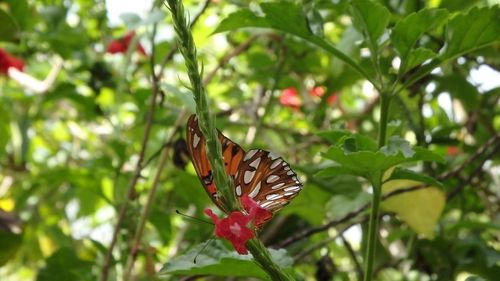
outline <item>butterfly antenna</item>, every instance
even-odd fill
[[[190,219],[195,221],[202,222],[207,224],[214,225],[212,222],[202,219],[195,217],[182,213],[178,210],[175,210],[175,211],[177,214]]]
[[[213,235],[204,245],[198,252],[194,258],[192,262],[196,264],[197,263],[197,259],[200,254],[211,244],[214,239]]]

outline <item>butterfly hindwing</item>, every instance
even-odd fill
[[[217,190],[213,180],[212,169],[207,156],[205,139],[198,125],[198,121],[196,115],[191,115],[187,124],[187,144],[189,153],[195,169],[206,191],[210,197],[219,208],[224,209],[221,201],[217,197]],[[219,132],[219,139],[221,143],[223,155],[226,167],[226,173],[231,176],[235,176],[239,165],[244,156],[245,152],[240,146],[229,139]]]
[[[262,207],[274,213],[278,211],[297,195],[302,188],[302,185],[294,172],[286,161],[270,152],[258,149],[254,149],[247,152],[240,164],[234,179],[236,196],[241,196],[246,193]]]

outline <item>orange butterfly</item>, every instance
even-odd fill
[[[232,141],[219,132],[219,137],[222,147],[222,152],[226,167],[226,173],[233,178],[235,189],[235,193],[238,198],[246,194],[255,201],[263,208],[273,213],[277,212],[292,200],[296,196],[302,188],[302,184],[298,179],[296,173],[290,168],[289,164],[280,157],[266,151],[259,149],[253,149],[246,152],[237,144]],[[187,138],[188,150],[197,173],[206,191],[213,201],[224,212],[223,203],[217,195],[217,189],[214,182],[211,167],[206,152],[206,145],[204,136],[199,128],[196,115],[191,115],[187,124]],[[259,228],[273,216],[270,216],[258,224],[255,228]]]

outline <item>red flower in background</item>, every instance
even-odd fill
[[[457,155],[458,153],[459,155],[459,149],[455,146],[450,146],[448,147],[447,148],[447,154],[448,156],[452,156],[452,157]]]
[[[325,88],[323,87],[313,87],[315,88],[311,88],[309,92],[310,94],[310,96],[317,97],[321,98],[325,93]]]
[[[337,103],[338,98],[338,94],[334,93],[332,93],[327,99],[326,103],[329,105],[333,105],[336,101]]]
[[[0,48],[0,73],[6,75],[8,74],[8,69],[11,67],[18,69],[19,71],[23,71],[24,67],[24,61],[11,55],[5,51],[6,50]]]
[[[280,98],[280,102],[282,105],[290,107],[296,110],[300,108],[302,102],[295,87],[290,87],[283,90],[281,95]]]
[[[205,209],[205,214],[210,216],[215,225],[215,235],[220,238],[224,238],[230,241],[236,251],[240,254],[247,254],[248,252],[245,243],[254,236],[253,231],[246,226],[253,219],[248,215],[244,215],[243,213],[236,211],[232,212],[228,217],[224,218],[220,218],[209,209]]]
[[[111,41],[107,48],[107,52],[112,54],[121,53],[125,53],[129,47],[134,36],[135,36],[135,32],[133,31],[129,31],[124,37]],[[137,43],[137,51],[141,54],[145,56],[146,56],[146,53],[144,49],[140,43]]]

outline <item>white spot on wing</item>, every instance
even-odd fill
[[[301,187],[297,185],[298,186],[291,186],[284,189],[285,192],[293,191],[296,192],[300,190],[301,188]]]
[[[253,157],[257,152],[259,150],[251,150],[246,153],[244,158],[243,161],[247,161]]]
[[[271,175],[266,179],[266,183],[272,183],[278,180],[280,177],[276,175]]]
[[[251,163],[248,165],[250,166],[256,169],[257,169],[261,161],[261,160],[260,156],[259,158],[257,158]]]
[[[290,167],[289,166],[285,166],[284,169],[286,171],[290,171]]]
[[[290,171],[287,172],[287,175],[290,176],[294,175],[294,172],[290,170]]]
[[[195,133],[194,132],[193,140],[193,144],[192,144],[195,149],[198,145],[200,140],[200,137]]]
[[[241,196],[242,194],[241,185],[239,185],[235,188],[236,194],[237,196]]]
[[[267,201],[265,202],[260,205],[262,208],[265,208],[268,207],[271,203],[272,205],[272,201]]]
[[[268,155],[269,158],[271,158],[271,160],[274,160],[280,157],[272,152],[271,151]]]
[[[279,194],[270,194],[266,196],[266,199],[269,200],[274,200],[279,199],[283,197],[283,195]]]
[[[281,159],[278,159],[274,160],[270,167],[270,169],[273,169],[277,167],[283,160]]]
[[[284,186],[286,184],[282,182],[283,183],[280,183],[271,187],[271,189],[278,189]]]
[[[245,184],[249,184],[252,180],[255,174],[255,171],[245,171],[244,176],[244,182]]]
[[[248,195],[249,197],[253,198],[258,195],[259,191],[260,192],[261,187],[261,183],[259,180],[259,182]]]

